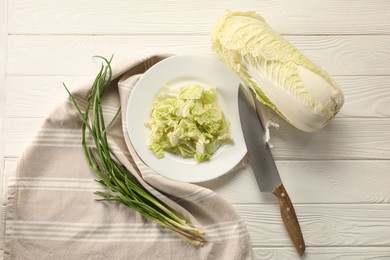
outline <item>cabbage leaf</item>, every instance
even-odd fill
[[[258,101],[275,112],[280,116],[300,130],[311,132],[321,129],[338,113],[344,102],[344,96],[339,86],[326,72],[303,55],[300,51],[274,30],[270,28],[261,15],[253,12],[229,12],[219,19],[213,29],[212,38],[213,48],[225,63],[241,78],[245,85],[252,89]]]
[[[222,111],[217,104],[217,92],[216,87],[206,88],[198,84],[194,84],[189,86],[184,86],[177,89],[172,88],[167,85],[159,92],[157,98],[153,103],[150,115],[152,118],[144,123],[150,130],[147,142],[147,147],[159,158],[164,157],[165,150],[185,157],[193,157],[198,162],[209,160],[214,152],[225,143],[233,142],[233,140],[229,133],[229,127]]]

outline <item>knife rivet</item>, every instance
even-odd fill
[[[302,243],[301,245],[300,243],[299,248],[303,248]]]
[[[290,211],[290,208],[288,206],[287,211]]]
[[[281,196],[284,197],[285,195],[285,193],[281,193]]]

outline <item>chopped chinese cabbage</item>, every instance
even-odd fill
[[[166,86],[158,94],[157,98],[154,102],[151,111],[151,119],[144,123],[150,130],[147,146],[159,158],[164,157],[164,150],[187,157],[193,157],[198,163],[210,159],[212,155],[220,146],[233,140],[229,133],[229,128],[222,111],[217,104],[216,88],[205,88],[198,84],[194,84],[176,89]]]

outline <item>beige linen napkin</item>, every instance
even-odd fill
[[[160,176],[147,167],[137,156],[127,136],[126,121],[126,106],[133,87],[143,72],[165,57],[160,55],[143,59],[127,61],[113,67],[113,84],[103,100],[103,109],[108,121],[114,116],[118,107],[122,106],[122,115],[109,133],[109,147],[119,159],[141,182],[145,187],[204,231],[206,242],[203,247],[195,247],[184,241],[169,230],[161,227],[142,217],[135,211],[117,203],[95,201],[98,197],[93,191],[105,189],[93,180],[97,177],[88,168],[81,145],[81,121],[75,109],[69,100],[59,105],[44,122],[37,134],[18,160],[16,168],[9,178],[8,189],[8,199],[6,206],[5,259],[169,259],[252,259],[252,251],[247,229],[231,205],[210,190],[193,184],[176,182]],[[80,87],[74,93],[79,104],[83,105],[91,83]]]

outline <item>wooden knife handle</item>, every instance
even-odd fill
[[[287,231],[299,255],[302,256],[305,250],[305,244],[299,223],[292,203],[289,197],[287,192],[284,187],[283,184],[279,184],[273,189],[272,193],[277,197],[280,207],[281,216]]]

